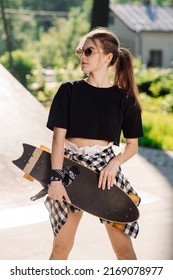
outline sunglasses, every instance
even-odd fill
[[[87,57],[91,56],[92,53],[99,53],[97,52],[93,52],[93,49],[89,48],[88,48],[84,50],[79,48],[79,49],[76,50],[76,53],[79,57],[83,55],[83,54]]]

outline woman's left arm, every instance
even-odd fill
[[[124,149],[108,163],[108,164],[100,173],[99,179],[98,188],[102,188],[103,190],[106,188],[110,189],[113,185],[115,177],[120,165],[121,165],[124,163],[136,154],[138,150],[138,138],[129,138],[127,139],[126,140],[126,145]]]

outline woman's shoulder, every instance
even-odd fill
[[[61,87],[71,88],[75,86],[78,86],[83,84],[83,80],[82,79],[80,80],[72,80],[66,81],[61,84]]]
[[[62,83],[60,85],[56,93],[56,95],[60,96],[61,95],[66,96],[64,95],[71,96],[72,93],[76,87],[80,84],[82,84],[82,80],[68,80],[70,81],[65,81]]]

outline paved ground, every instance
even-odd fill
[[[125,173],[141,195],[143,200],[140,207],[141,216],[140,219],[140,233],[138,239],[133,241],[134,245],[139,259],[173,259],[172,245],[173,227],[172,211],[173,183],[172,171],[173,165],[173,153],[144,148],[140,148],[139,153],[123,167]],[[15,190],[11,190],[7,188],[8,196],[16,197],[16,201],[13,203],[6,202],[0,212],[1,225],[0,236],[1,243],[0,248],[0,259],[47,259],[51,249],[52,239],[52,234],[48,218],[48,214],[43,205],[43,200],[37,202],[30,202],[28,198],[40,188],[36,183],[29,183],[24,181],[23,184],[18,185],[18,179],[16,176],[16,186]],[[103,225],[101,225],[95,217],[85,214],[82,220],[77,233],[75,245],[69,259],[113,259],[114,257],[112,250]],[[17,177],[19,175],[14,168],[13,172],[16,172]]]
[[[0,116],[1,118],[0,127],[2,134],[0,138],[0,177],[0,258],[1,260],[48,259],[51,248],[53,237],[48,219],[48,215],[47,211],[44,207],[44,199],[37,202],[32,202],[28,199],[40,189],[38,182],[30,183],[22,178],[22,172],[12,165],[11,161],[19,156],[22,151],[21,143],[25,142],[32,143],[36,145],[42,144],[50,146],[50,142],[51,136],[45,126],[47,113],[40,104],[23,89],[4,69],[0,67],[0,82],[2,86],[0,90]],[[139,259],[164,260],[173,259],[173,220],[172,216],[173,204],[173,152],[167,152],[145,148],[140,148],[138,154],[127,163],[123,165],[123,170],[126,175],[132,184],[142,197],[142,202],[140,208],[140,232],[138,238],[133,241],[135,249]],[[75,244],[69,259],[85,260],[98,259],[114,259],[114,255],[104,228],[95,217],[85,214],[80,224],[76,238]]]

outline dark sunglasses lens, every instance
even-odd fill
[[[89,57],[92,53],[92,49],[88,48],[84,51],[86,57]]]

